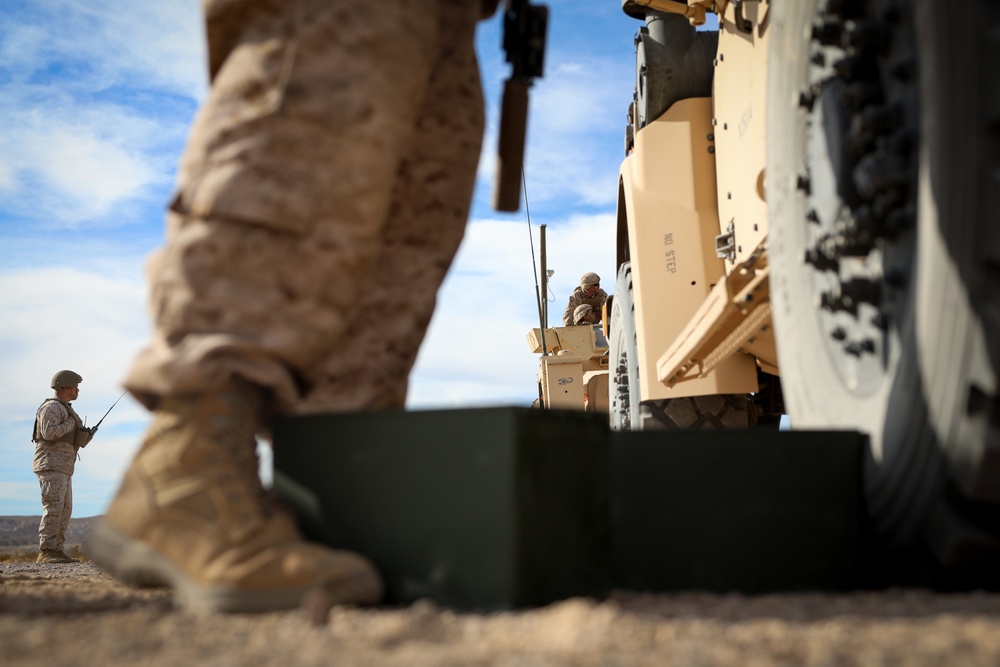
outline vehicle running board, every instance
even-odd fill
[[[762,243],[751,256],[718,282],[683,330],[656,363],[657,379],[670,388],[680,382],[704,377],[720,363],[735,353],[746,353],[757,357],[758,365],[766,372],[777,375],[778,371],[771,319],[768,255],[765,243]]]

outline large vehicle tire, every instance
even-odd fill
[[[985,0],[954,5],[936,0],[800,0],[772,5],[767,153],[771,287],[782,384],[792,428],[858,429],[869,435],[871,445],[865,468],[865,493],[874,529],[889,547],[928,546],[940,563],[956,568],[1000,563],[1000,402],[996,391],[1000,356],[1000,181],[1000,107],[996,93],[996,73],[1000,58],[1000,6]]]
[[[640,395],[640,385],[631,266],[630,262],[625,262],[619,269],[610,319],[611,338],[609,352],[610,369],[609,386],[609,407],[611,427],[616,430],[747,428],[754,424],[755,408],[747,395],[712,395],[641,402],[636,398]]]

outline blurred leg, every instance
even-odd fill
[[[192,131],[168,225],[166,246],[150,263],[155,331],[153,342],[137,359],[125,384],[155,412],[153,423],[91,545],[95,560],[132,584],[170,584],[185,607],[219,611],[247,611],[295,606],[305,591],[320,587],[333,602],[373,602],[382,590],[375,569],[360,556],[304,542],[286,514],[274,507],[261,491],[254,458],[254,436],[269,411],[291,409],[309,392],[319,363],[345,342],[382,251],[398,176],[405,171],[429,187],[435,178],[410,156],[423,139],[415,129],[418,119],[426,132],[437,127],[422,111],[437,64],[452,54],[439,48],[440,25],[448,15],[441,0],[385,0],[377,5],[348,1],[221,0],[208,6],[210,43],[213,89]],[[435,290],[460,236],[456,210],[446,238],[449,249],[439,256]],[[481,101],[476,84],[469,100],[481,132]],[[471,54],[472,31],[465,32],[466,43],[454,54]],[[451,10],[479,2],[448,0]],[[464,113],[454,106],[440,113]]]
[[[148,405],[155,406],[159,397],[220,388],[234,375],[270,389],[284,406],[295,405],[320,359],[342,344],[383,242],[396,177],[404,156],[410,154],[414,125],[427,95],[428,80],[438,52],[438,2],[386,1],[375,12],[367,3],[306,0],[291,2],[220,2],[231,11],[216,19],[238,21],[226,30],[209,25],[209,35],[226,34],[233,48],[224,59],[210,48],[218,67],[209,97],[198,116],[183,159],[178,193],[169,216],[166,247],[149,262],[156,333],[150,346],[138,358],[125,384]]]
[[[416,131],[398,168],[388,221],[382,230],[372,272],[353,294],[360,309],[346,334],[307,379],[308,392],[297,408],[297,412],[324,412],[403,406],[406,396],[407,380],[434,309],[437,292],[461,241],[468,216],[482,140],[484,116],[478,66],[472,44],[480,6],[465,0],[442,1],[440,39],[428,89],[416,123]]]

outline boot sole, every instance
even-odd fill
[[[137,587],[166,587],[175,591],[175,605],[189,611],[213,613],[230,613],[274,611],[299,607],[305,594],[318,586],[308,586],[260,591],[241,589],[225,586],[206,586],[193,581],[169,560],[145,543],[128,537],[103,521],[95,527],[89,547],[89,552],[94,562],[123,582]]]

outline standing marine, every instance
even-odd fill
[[[86,446],[96,433],[97,427],[86,429],[71,403],[78,398],[81,376],[70,370],[61,370],[52,377],[51,385],[55,392],[54,397],[45,400],[37,410],[32,439],[36,446],[32,466],[40,485],[43,514],[39,527],[39,563],[68,563],[77,561],[64,552],[65,535],[72,513],[72,479],[79,449]]]
[[[306,595],[332,603],[363,604],[381,600],[383,584],[374,565],[362,555],[305,541],[288,512],[260,487],[255,436],[266,435],[275,416],[403,407],[408,377],[433,312],[437,292],[463,236],[474,187],[484,125],[483,99],[474,44],[477,21],[496,12],[497,0],[383,0],[376,5],[356,0],[204,0],[211,89],[191,129],[167,217],[166,241],[148,264],[154,334],[124,379],[131,394],[152,411],[152,423],[108,510],[94,532],[89,551],[96,562],[129,584],[156,582],[173,588],[180,607],[204,611],[239,612],[296,607]]]
[[[574,315],[577,308],[582,305],[590,305],[595,316],[594,323],[600,322],[602,318],[602,309],[608,297],[607,293],[600,287],[600,275],[588,271],[581,276],[580,285],[576,287],[570,296],[563,317],[563,326],[571,326],[575,325]]]

